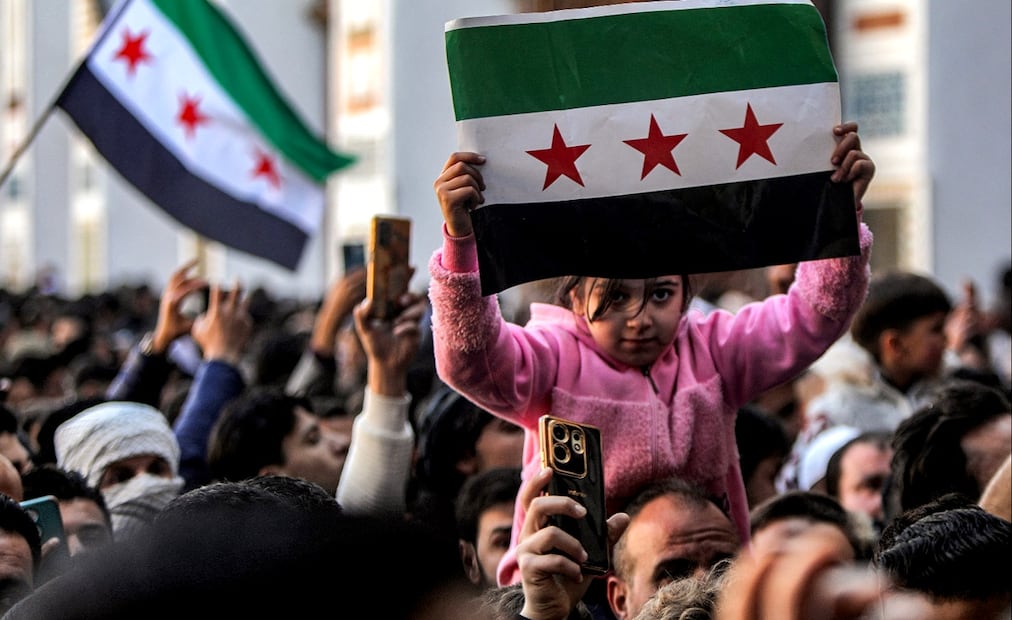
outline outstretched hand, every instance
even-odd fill
[[[176,339],[190,331],[194,320],[182,314],[181,309],[184,299],[191,294],[207,286],[207,281],[202,277],[191,275],[191,271],[197,266],[199,260],[193,259],[185,263],[172,273],[161,295],[158,317],[153,334],[152,351],[158,354],[163,354]]]
[[[200,347],[205,360],[218,360],[234,365],[238,365],[252,334],[253,322],[248,310],[249,299],[243,297],[241,288],[237,283],[230,291],[223,290],[217,285],[211,285],[207,310],[193,321],[192,336]]]
[[[837,168],[831,177],[831,181],[838,182],[852,181],[855,203],[861,201],[875,173],[875,164],[867,154],[860,150],[860,139],[857,133],[858,127],[857,122],[847,122],[833,128],[834,134],[837,138],[837,145],[831,158],[831,163]]]
[[[381,320],[369,317],[373,301],[367,297],[357,305],[353,312],[356,331],[368,360],[368,381],[371,390],[381,395],[402,396],[407,388],[407,370],[416,358],[421,339],[421,321],[427,308],[427,300],[424,295],[408,292],[399,299],[401,310],[391,321]]]
[[[452,154],[444,165],[442,172],[433,185],[440,204],[447,231],[453,237],[469,236],[473,232],[470,211],[485,201],[481,192],[486,188],[482,176],[477,166],[485,163],[485,157],[474,152],[457,152]]]

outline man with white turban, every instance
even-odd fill
[[[180,451],[176,438],[166,418],[158,409],[146,404],[126,401],[112,401],[90,407],[61,424],[55,431],[54,445],[58,466],[81,473],[90,485],[99,488],[110,511],[115,539],[121,540],[148,525],[157,513],[182,490],[183,480],[178,474]]]

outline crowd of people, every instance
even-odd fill
[[[444,221],[443,246],[432,255],[428,289],[406,293],[393,320],[373,319],[363,268],[341,274],[318,301],[299,301],[206,281],[194,260],[179,266],[159,292],[142,285],[72,299],[44,290],[0,291],[0,604],[4,618],[177,617],[182,614],[290,615],[309,612],[394,618],[470,617],[495,619],[1010,618],[1012,587],[1007,561],[1012,527],[1012,365],[1009,274],[996,307],[982,308],[970,285],[955,300],[927,273],[870,270],[873,234],[862,221],[861,199],[876,170],[861,148],[855,123],[837,126],[834,182],[853,184],[861,252],[854,256],[770,267],[765,291],[714,290],[701,274],[672,274],[643,280],[572,277],[532,284],[535,301],[514,318],[494,295],[482,296],[470,212],[482,199],[481,155],[453,153],[434,185]],[[544,494],[552,474],[539,460],[537,418],[548,413],[602,429],[611,569],[602,577],[581,573],[582,544],[551,523],[554,516],[583,517],[586,509],[572,498]],[[59,503],[63,533],[43,541],[24,500],[50,496]]]

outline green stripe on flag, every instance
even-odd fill
[[[211,74],[267,139],[308,176],[320,183],[324,182],[330,173],[352,163],[355,158],[332,151],[310,131],[278,91],[245,41],[226,17],[207,0],[152,0],[152,4],[187,38]]]
[[[456,120],[671,98],[709,93],[838,81],[821,16],[813,6],[802,4],[763,4],[743,6],[641,12],[535,23],[465,27],[449,30],[445,34],[447,56]],[[491,79],[497,80],[494,88],[481,87]]]

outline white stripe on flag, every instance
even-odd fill
[[[840,122],[840,99],[838,83],[819,84],[710,94],[652,101],[460,121],[457,125],[459,149],[479,152],[488,158],[482,169],[485,185],[485,205],[573,200],[739,182],[833,170],[830,159],[836,143],[831,129]],[[592,145],[576,161],[584,187],[564,175],[543,190],[547,166],[525,151],[550,148],[556,123],[567,146]],[[680,175],[658,165],[641,181],[644,155],[622,141],[646,138],[652,113],[664,135],[689,134],[672,152]],[[739,144],[719,130],[743,127],[748,102],[759,124],[784,123],[767,142],[777,164],[753,154],[736,170]]]
[[[172,24],[146,2],[137,0],[130,3],[110,32],[89,57],[89,67],[98,80],[171,152],[193,173],[240,200],[255,203],[312,235],[318,228],[324,208],[324,196],[321,188],[285,159],[248,121],[245,115],[208,72],[200,59]],[[123,43],[122,32],[125,27],[133,37],[148,32],[144,47],[153,58],[153,63],[140,62],[130,77],[125,60],[113,60]],[[200,97],[199,111],[212,119],[209,123],[198,127],[193,136],[188,138],[184,128],[177,120],[182,96]],[[282,181],[281,189],[274,188],[266,179],[253,177],[257,148],[272,156]]]
[[[812,4],[812,0],[678,0],[656,1],[637,2],[591,7],[568,9],[531,13],[522,13],[506,15],[458,18],[445,23],[444,30],[449,31],[466,27],[477,27],[535,23],[546,23],[572,19],[634,13],[693,9],[726,8],[755,5],[786,4]]]

